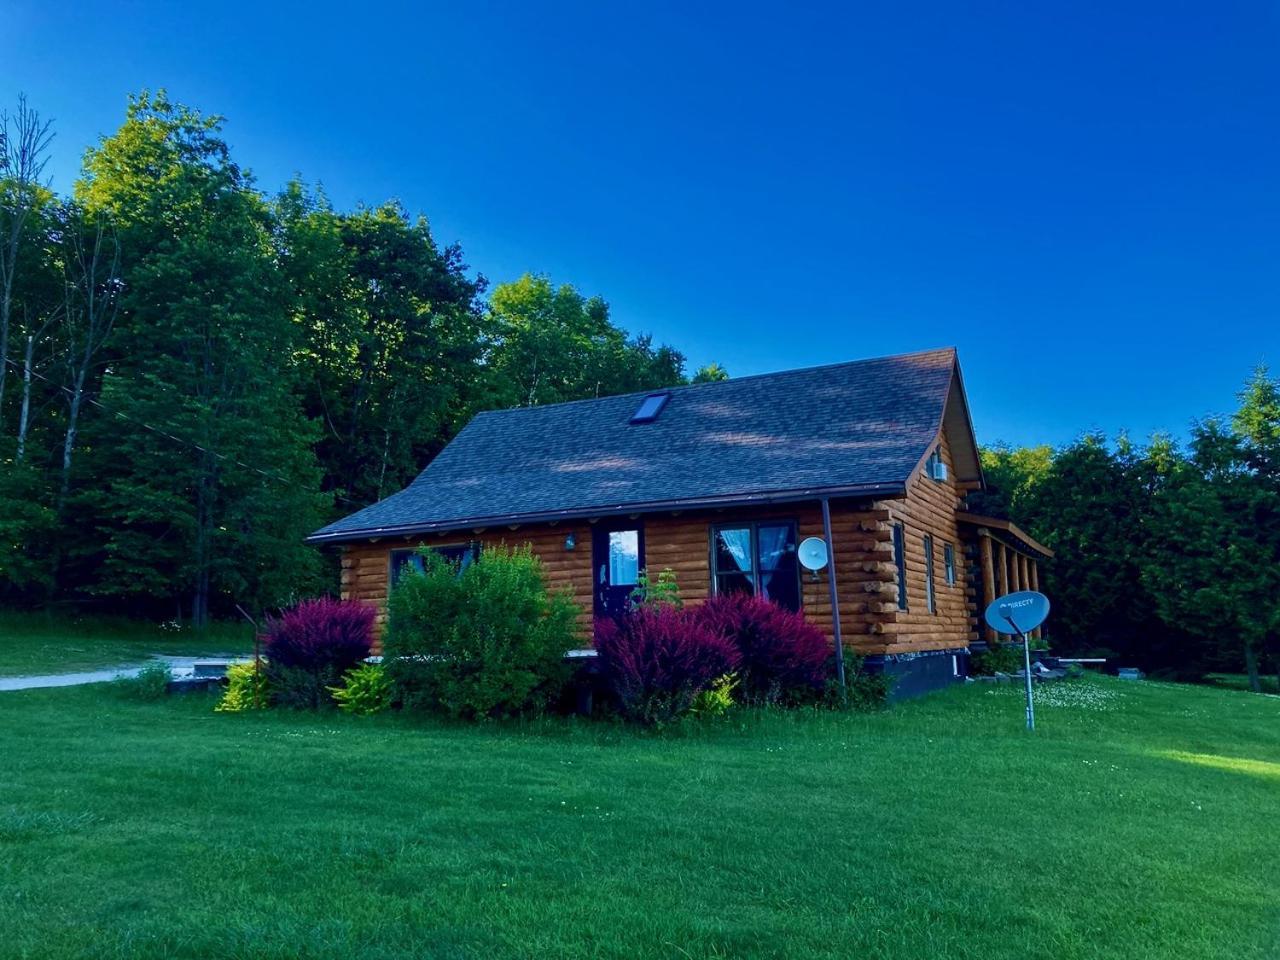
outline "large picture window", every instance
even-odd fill
[[[460,573],[480,556],[480,542],[473,541],[468,543],[452,544],[428,547],[430,551],[441,556],[457,567]],[[391,550],[390,563],[390,578],[391,586],[395,586],[408,569],[423,571],[423,558],[417,549]]]
[[[801,605],[800,572],[797,556],[797,525],[794,521],[728,524],[712,528],[712,569],[713,588],[716,593],[752,593],[770,600],[787,609],[799,610]]]

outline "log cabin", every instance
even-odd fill
[[[969,644],[978,640],[981,606],[994,595],[1038,584],[1038,565],[1050,552],[1007,522],[966,512],[965,496],[985,484],[956,351],[950,348],[603,398],[479,413],[406,489],[315,532],[308,541],[341,547],[341,596],[375,605],[383,623],[388,593],[425,546],[465,565],[495,544],[526,545],[540,558],[550,588],[569,590],[579,606],[584,641],[589,642],[591,619],[623,610],[642,572],[672,571],[685,602],[698,602],[720,591],[750,591],[798,611],[864,659],[868,669],[894,674],[899,696],[925,691],[965,677]],[[811,536],[829,543],[829,566],[812,572],[798,563],[798,545]]]

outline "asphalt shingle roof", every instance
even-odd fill
[[[956,365],[955,350],[947,349],[747,377],[722,382],[671,388],[669,401],[655,421],[633,425],[629,422],[646,393],[483,413],[476,416],[406,489],[315,532],[312,541],[341,541],[389,533],[479,526],[489,523],[623,512],[661,506],[748,502],[811,492],[890,493],[901,488],[930,447],[941,424]]]

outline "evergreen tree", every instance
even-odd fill
[[[97,523],[101,566],[94,589],[97,593],[171,598],[203,625],[217,599],[262,606],[281,602],[297,589],[311,586],[316,556],[301,540],[320,520],[319,474],[310,447],[316,432],[303,416],[293,390],[295,330],[287,315],[288,295],[275,268],[268,210],[220,137],[220,121],[172,103],[162,94],[132,98],[124,126],[89,153],[78,196],[89,211],[108,214],[118,227],[123,254],[124,291],[116,332],[116,352],[101,389],[102,403],[118,416],[95,418],[92,428],[93,484],[81,494]]]

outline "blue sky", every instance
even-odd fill
[[[1262,360],[1280,369],[1280,10],[1275,3],[939,3],[811,6],[567,5],[312,3],[302,6],[143,2],[79,5],[7,0],[0,37],[0,101],[11,105],[20,90],[57,125],[55,186],[70,186],[84,147],[120,124],[128,92],[165,86],[173,98],[224,116],[236,157],[271,191],[297,171],[344,207],[394,197],[429,216],[439,240],[461,242],[472,267],[498,282],[532,269],[607,298],[620,325],[678,345],[695,365],[717,359],[737,375],[952,344],[959,347],[980,440],[1062,443],[1085,429],[1182,432],[1190,418],[1231,408],[1242,379]]]

